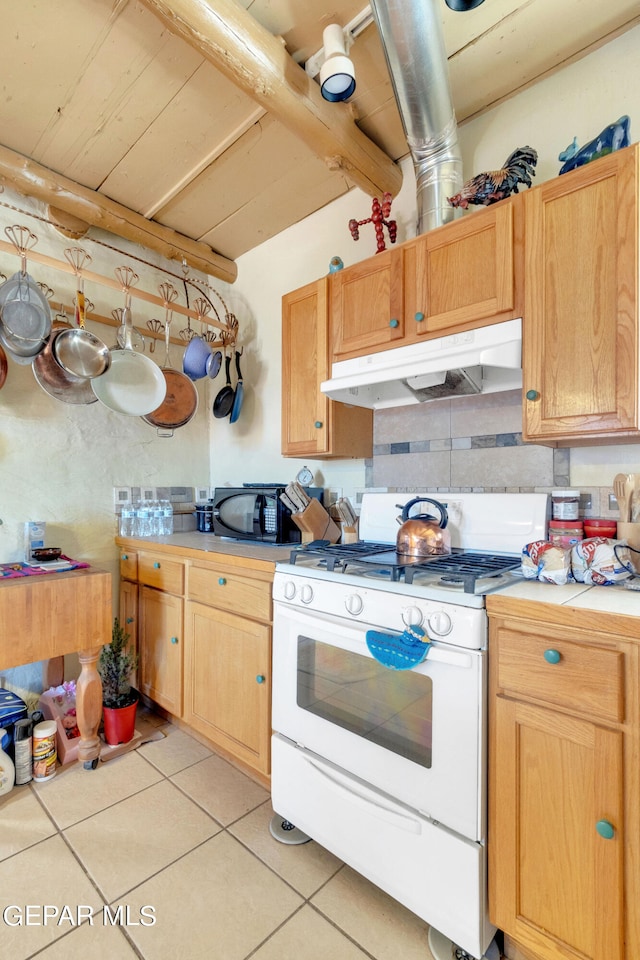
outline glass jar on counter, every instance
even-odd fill
[[[565,549],[569,549],[584,538],[584,528],[583,521],[579,520],[551,520],[549,523],[549,541],[555,545]]]
[[[579,516],[579,511],[580,491],[576,490],[563,489],[552,491],[552,515],[554,520],[578,520]]]

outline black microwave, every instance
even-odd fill
[[[291,511],[280,501],[280,494],[286,489],[286,485],[274,485],[247,484],[240,487],[215,488],[213,501],[206,505],[210,507],[209,516],[204,516],[205,529],[217,536],[277,544],[299,543],[301,539],[301,532],[292,519]],[[322,503],[324,488],[305,487],[307,494],[317,499]],[[198,528],[202,529],[199,517]]]

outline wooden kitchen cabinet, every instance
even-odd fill
[[[554,446],[565,446],[594,441],[601,443],[640,439],[638,388],[638,148],[636,144],[534,188],[523,195],[525,215],[525,305],[523,331],[524,440]]]
[[[320,391],[320,383],[330,377],[328,294],[329,279],[325,277],[284,296],[282,303],[282,456],[324,459],[337,458],[366,458],[372,456],[373,432],[373,418],[372,411],[350,406],[330,400]]]
[[[521,197],[514,197],[433,230],[337,273],[332,276],[331,322],[333,333],[333,360],[340,360],[414,343],[421,338],[465,330],[522,316],[522,246]]]
[[[185,623],[185,693],[184,720],[223,750],[265,777],[270,773],[271,700],[271,630],[272,608],[271,595],[272,575],[254,570],[249,576],[223,563],[195,563],[190,564]]]
[[[638,803],[639,654],[637,619],[532,603],[522,613],[522,601],[495,597],[487,602],[490,619],[489,823],[489,909],[491,921],[505,932],[505,956],[530,960],[629,960],[639,957],[637,903],[639,885],[640,811]]]
[[[159,705],[177,717],[182,717],[183,656],[184,652],[183,619],[183,598],[146,586],[139,586],[139,625],[138,634],[140,661],[138,674],[140,691]]]
[[[236,761],[264,785],[269,785],[271,720],[271,652],[272,588],[275,562],[249,556],[250,545],[243,545],[241,555],[212,552],[117,537],[116,541],[120,550],[120,618],[130,634],[136,626],[139,654],[138,687],[143,694],[231,760]]]
[[[522,316],[521,277],[522,238],[521,233],[521,195],[501,202],[422,235],[404,245],[403,260],[404,312],[408,339],[468,328],[482,324],[500,322]]]
[[[140,692],[174,715],[180,718],[182,711],[183,626],[184,563],[161,553],[134,550],[124,541],[119,541],[122,545],[120,551],[120,574],[119,617],[122,625],[129,635],[139,655],[139,663],[135,683]]]

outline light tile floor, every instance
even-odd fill
[[[313,841],[294,847],[273,840],[267,828],[273,813],[267,791],[186,733],[148,713],[136,727],[143,732],[157,725],[166,736],[88,771],[76,764],[61,767],[52,781],[16,787],[0,804],[0,955],[19,960],[35,957],[49,960],[293,960],[431,960],[424,923]]]

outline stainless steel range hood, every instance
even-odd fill
[[[515,319],[472,330],[334,363],[331,379],[321,384],[321,391],[330,398],[350,405],[379,409],[477,393],[487,393],[522,388],[521,355],[521,319]]]

